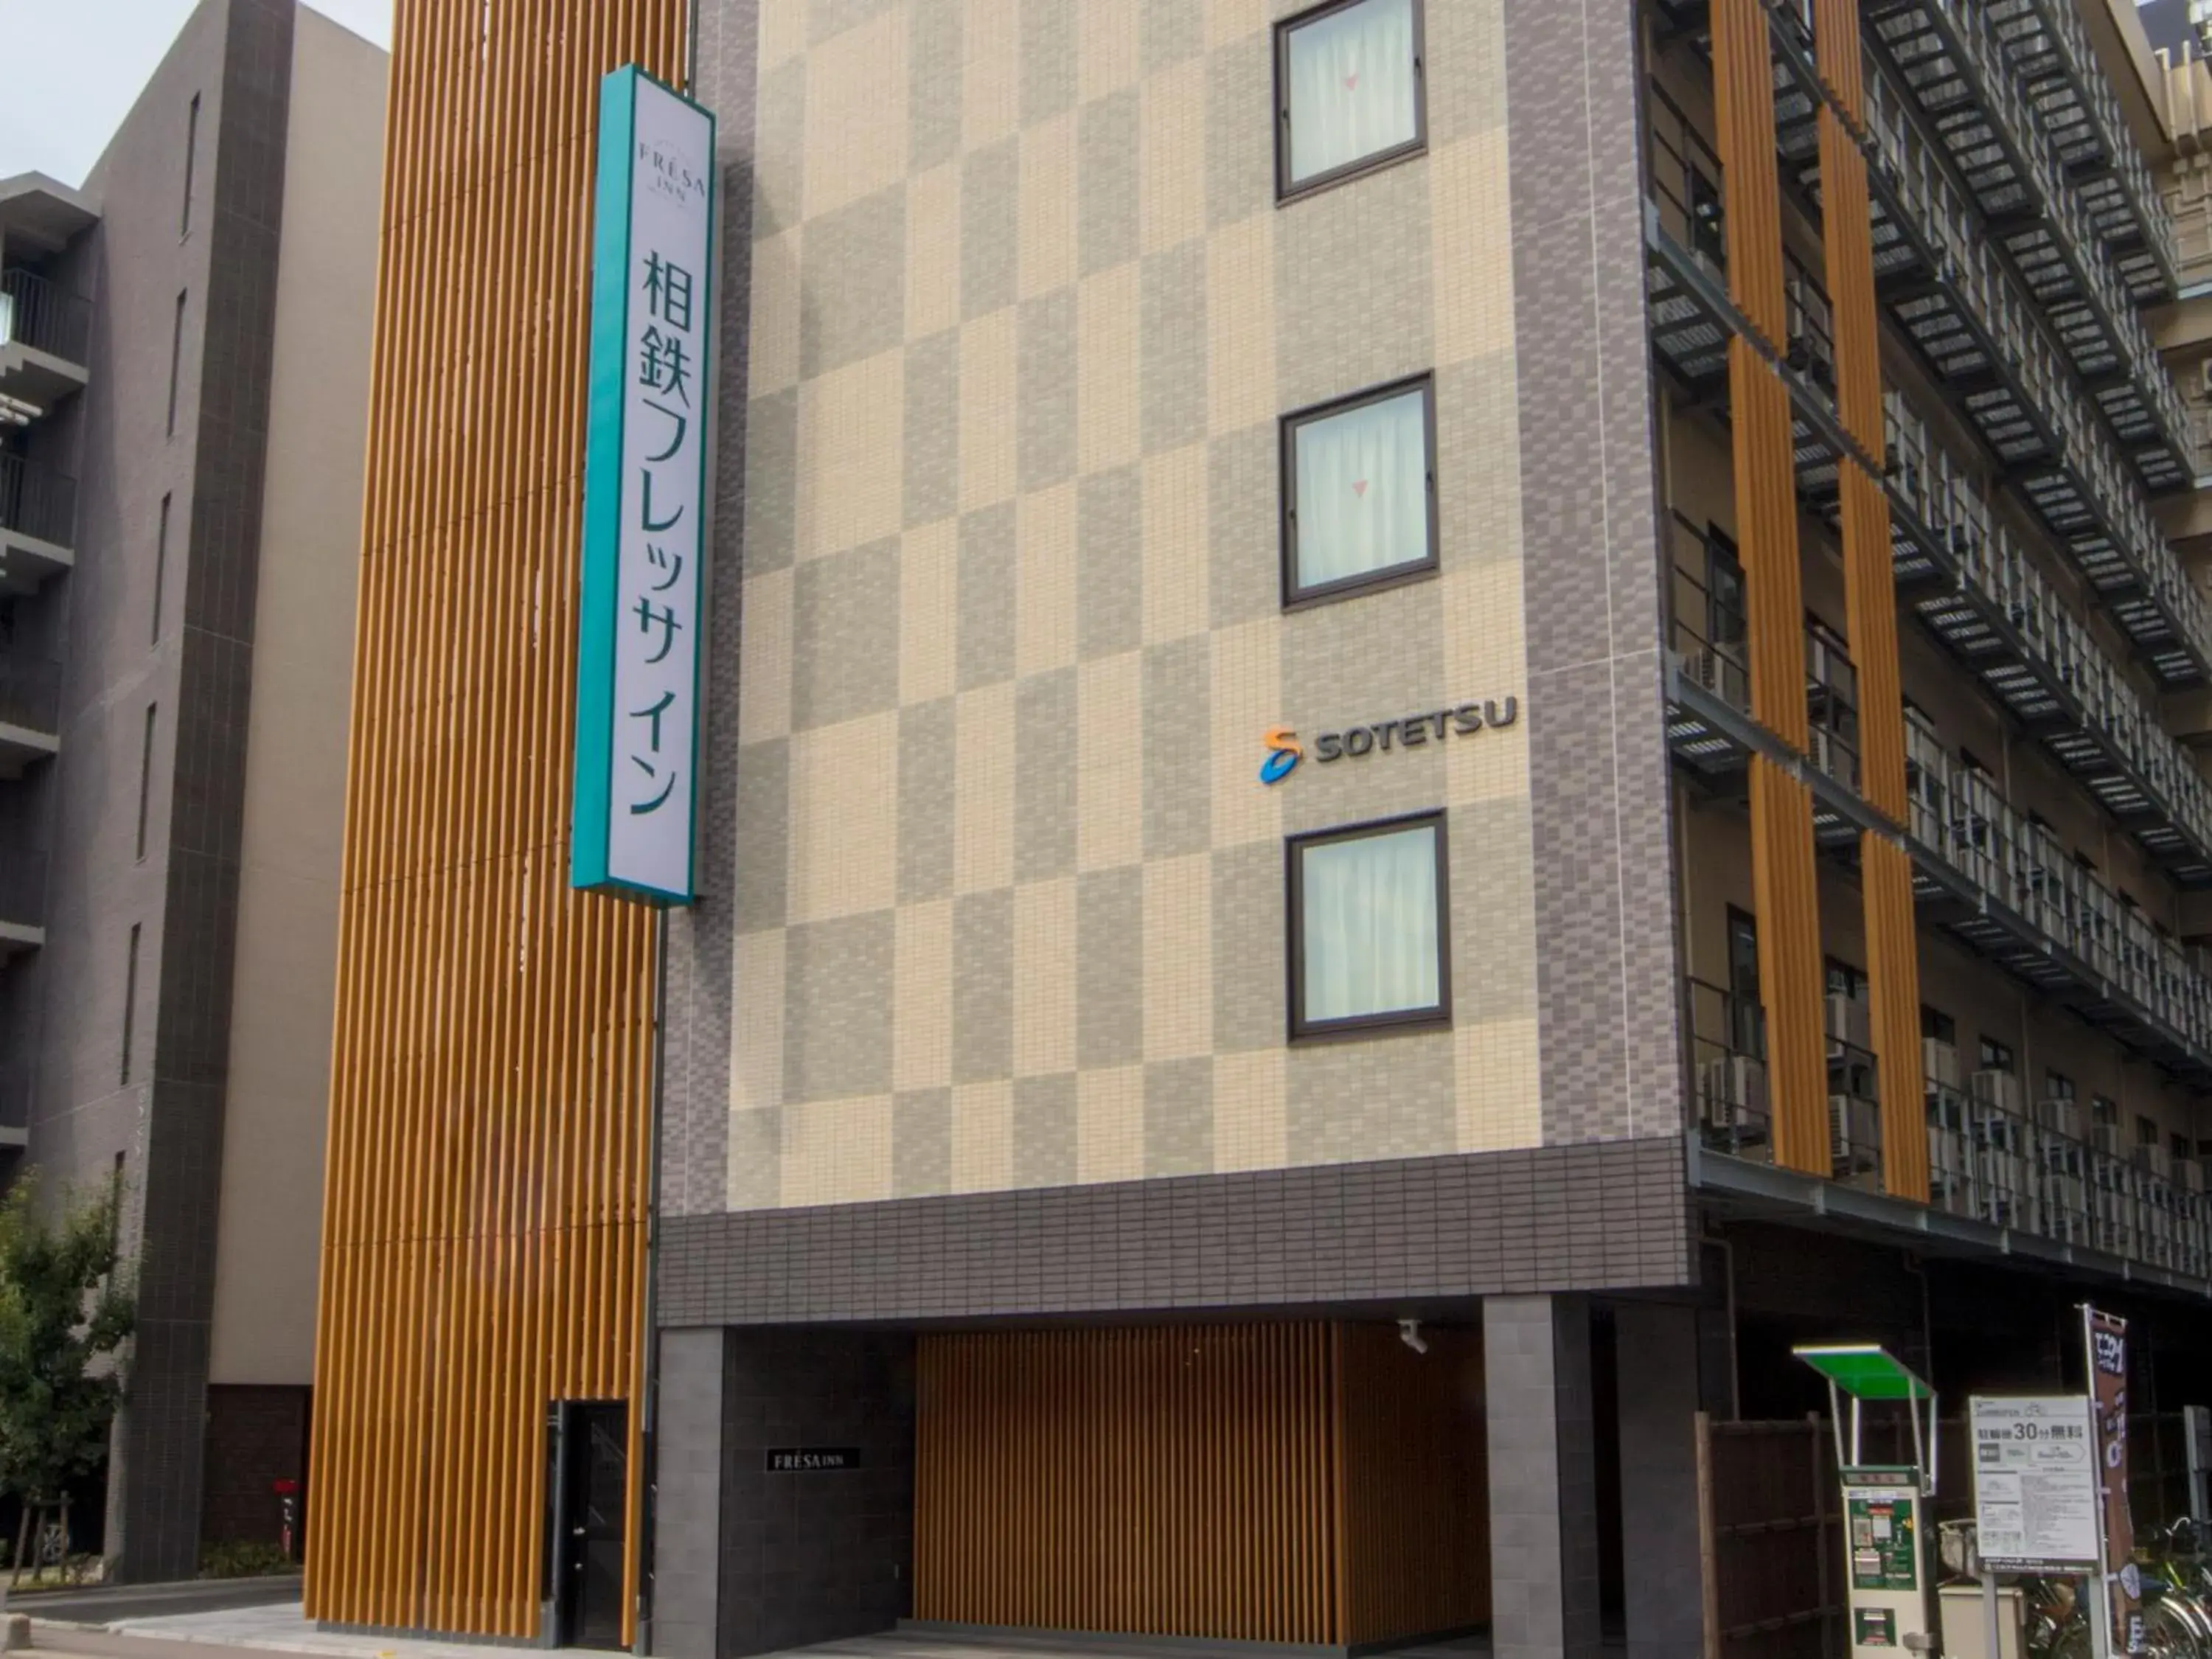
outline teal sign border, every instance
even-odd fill
[[[705,716],[700,690],[702,647],[694,639],[692,746],[685,886],[680,890],[654,889],[612,877],[607,869],[612,813],[611,776],[623,465],[629,351],[629,301],[634,139],[638,87],[647,81],[698,111],[708,122],[708,248],[714,252],[714,115],[632,64],[608,72],[600,85],[594,205],[570,856],[570,886],[635,897],[659,905],[688,905],[695,896],[699,783],[697,761]],[[703,624],[708,541],[704,533],[709,444],[703,434],[700,447],[701,562],[697,610]],[[699,307],[711,342],[714,276],[710,256]],[[699,407],[711,410],[712,350],[701,351]]]

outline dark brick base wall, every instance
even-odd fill
[[[896,1334],[766,1329],[730,1332],[726,1347],[723,1401],[720,1600],[716,1650],[725,1659],[884,1631],[909,1613],[913,1544],[914,1372],[912,1337]],[[769,1448],[858,1447],[861,1467],[848,1472],[769,1475],[763,1468]],[[663,1443],[662,1458],[682,1458],[684,1449]]]
[[[280,1509],[273,1482],[286,1479],[306,1483],[312,1390],[305,1387],[214,1385],[208,1389],[201,1534],[203,1547],[231,1542],[278,1543],[280,1536]]]

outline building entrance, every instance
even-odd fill
[[[623,1401],[555,1401],[548,1419],[548,1532],[547,1610],[554,1645],[619,1650],[623,1646],[628,1480],[628,1408]]]

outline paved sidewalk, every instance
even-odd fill
[[[501,1650],[487,1644],[321,1631],[304,1619],[297,1599],[281,1604],[248,1608],[124,1619],[93,1626],[33,1618],[33,1647],[35,1651],[82,1659],[236,1659],[240,1649],[325,1656],[326,1659],[495,1659]],[[582,1650],[533,1650],[532,1653],[577,1653]]]

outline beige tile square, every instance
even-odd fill
[[[1077,268],[1077,200],[1075,116],[1072,111],[1024,130],[1020,137],[1018,292],[1024,300],[1048,293],[1075,281]]]
[[[1079,6],[1079,99],[1086,103],[1135,84],[1140,73],[1140,6],[1133,0],[1086,0]]]
[[[1145,1057],[1149,1061],[1210,1054],[1212,1048],[1213,956],[1210,854],[1152,860],[1144,866]]]
[[[1268,753],[1263,739],[1268,731],[1282,726],[1279,646],[1282,624],[1279,618],[1267,617],[1212,633],[1211,696],[1213,838],[1215,846],[1232,846],[1282,836],[1280,790],[1261,782],[1258,773]]]
[[[890,1097],[883,1095],[786,1107],[782,1116],[781,1203],[785,1207],[880,1200],[892,1196],[892,1115]]]
[[[1536,1025],[1533,1019],[1489,1022],[1457,1027],[1454,1031],[1458,1120],[1458,1150],[1468,1152],[1527,1148],[1542,1145],[1540,1073]]]
[[[1078,869],[1084,872],[1116,868],[1139,862],[1142,857],[1142,654],[1132,652],[1083,663],[1078,670]]]
[[[1432,250],[1437,362],[1442,364],[1512,349],[1515,341],[1515,301],[1510,199],[1504,130],[1498,129],[1464,138],[1433,152],[1429,163],[1433,218]]]
[[[738,669],[740,673],[739,743],[757,743],[788,735],[791,722],[793,654],[793,572],[788,568],[744,580]]]
[[[800,349],[800,270],[804,224],[758,241],[753,254],[748,371],[750,395],[758,397],[795,385],[798,378]]]
[[[1205,446],[1202,442],[1146,459],[1142,468],[1143,631],[1146,643],[1157,643],[1205,631],[1208,623],[1209,590],[1207,562],[1210,537]]]
[[[1005,682],[959,695],[956,706],[956,750],[954,880],[957,893],[994,890],[1012,884],[1012,827],[1014,775],[1013,683]]]
[[[903,1091],[948,1086],[951,1081],[952,966],[952,926],[951,901],[936,901],[900,907],[895,916],[893,1042],[893,1090]]]
[[[1017,334],[1015,309],[1010,306],[964,325],[960,335],[960,501],[962,512],[971,512],[1010,497],[1015,493],[1017,446],[1016,398]]]
[[[779,928],[736,935],[732,963],[732,1109],[734,1112],[770,1109],[782,1105],[786,983],[785,933]]]
[[[1144,1068],[1134,1066],[1087,1070],[1078,1074],[1078,1178],[1085,1184],[1136,1180],[1144,1175]]]
[[[885,711],[840,724],[793,734],[790,741],[787,915],[793,924],[889,908],[896,902],[897,715]]]
[[[900,530],[903,486],[903,349],[900,347],[851,364],[805,383],[800,388],[797,501],[797,556],[805,559],[854,547]]]
[[[1205,0],[1206,13],[1206,45],[1209,52],[1235,42],[1268,27],[1270,20],[1267,0]]]
[[[761,0],[757,26],[757,59],[760,70],[765,72],[805,50],[807,45],[809,0]]]
[[[906,336],[911,341],[957,325],[961,316],[960,168],[954,161],[916,173],[908,184],[907,206]]]
[[[949,519],[909,531],[902,538],[900,582],[900,699],[909,704],[951,695],[956,684],[957,593],[957,520]]]
[[[805,105],[805,211],[814,218],[902,180],[907,172],[908,118],[908,8],[896,5],[812,48],[808,56]]]
[[[1181,60],[1146,78],[1141,85],[1139,122],[1139,243],[1145,253],[1160,252],[1205,232],[1205,59],[1201,57]]]
[[[1013,1063],[1017,1077],[1048,1074],[1075,1070],[1076,998],[1075,967],[1076,890],[1073,879],[1066,878],[1020,885],[1014,890],[1013,942]]]
[[[1140,357],[1139,267],[1132,261],[1083,280],[1078,289],[1078,467],[1084,474],[1104,471],[1135,461],[1139,453],[1139,363]]]
[[[1215,1166],[1218,1172],[1285,1168],[1288,1165],[1285,1057],[1281,1048],[1218,1054],[1213,1060]]]
[[[1276,324],[1273,299],[1273,213],[1264,213],[1214,232],[1207,241],[1209,362],[1207,367],[1209,432],[1218,435],[1276,418],[1280,411],[1276,383]]]
[[[963,143],[969,151],[982,148],[1015,131],[1019,121],[1020,24],[1018,0],[966,0],[963,33],[965,58],[962,93]]]
[[[1495,705],[1499,714],[1513,714],[1513,723],[1470,737],[1455,738],[1446,751],[1447,799],[1454,804],[1528,793],[1527,682],[1521,564],[1503,560],[1461,568],[1441,581],[1446,657],[1455,697]]]
[[[954,1086],[951,1102],[951,1190],[957,1192],[1000,1191],[1011,1188],[1012,1178],[1012,1081],[1000,1080]]]
[[[1025,676],[1072,665],[1076,659],[1075,484],[1071,481],[1019,498],[1017,512],[1016,673]]]

